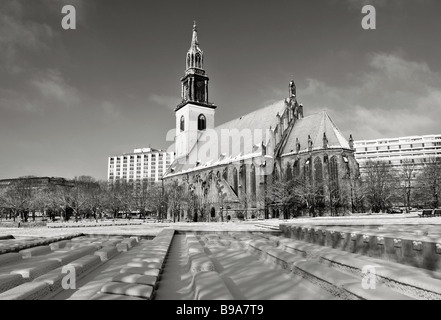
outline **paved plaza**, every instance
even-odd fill
[[[414,213],[397,215],[363,215],[340,217],[303,218],[288,220],[260,220],[220,223],[143,223],[108,225],[92,222],[51,227],[27,228],[0,228],[0,292],[0,299],[105,300],[270,300],[399,299],[441,299],[441,277],[438,246],[441,241],[441,218],[421,218]],[[363,287],[366,282],[364,268],[369,265],[376,266],[376,288],[370,291]],[[63,287],[63,267],[76,269],[75,289]],[[393,240],[389,246],[387,242],[389,238]],[[341,239],[335,242],[337,234]],[[405,246],[410,241],[410,249]]]

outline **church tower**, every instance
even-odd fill
[[[208,129],[214,129],[214,118],[216,106],[208,101],[208,85],[209,79],[203,67],[204,57],[203,51],[199,47],[196,22],[194,22],[191,46],[186,55],[186,69],[184,77],[181,79],[182,87],[181,96],[183,101],[175,108],[176,122],[176,133],[175,146],[176,158],[184,157],[190,152],[203,132]]]

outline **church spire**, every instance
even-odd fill
[[[192,40],[191,44],[191,48],[195,48],[198,47],[199,43],[198,44],[197,33],[197,26],[196,21],[194,21],[193,30]]]
[[[175,110],[177,111],[188,103],[196,104],[213,109],[217,108],[211,103],[209,103],[208,96],[208,83],[209,79],[203,67],[204,61],[204,53],[199,47],[196,20],[193,24],[191,45],[186,55],[186,65],[185,76],[181,79],[182,87],[182,101]]]
[[[193,29],[191,46],[187,54],[186,69],[186,73],[188,74],[194,72],[195,69],[198,69],[203,72],[203,51],[199,48],[199,44],[197,34],[197,28],[196,21],[194,21]]]

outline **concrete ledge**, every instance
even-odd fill
[[[189,257],[191,265],[190,270],[194,273],[206,271],[214,271],[215,269],[214,265],[210,258],[205,254],[198,254],[196,255],[192,255]]]
[[[79,274],[81,274],[87,272],[91,269],[101,264],[101,260],[98,256],[94,255],[88,255],[83,257],[68,264],[68,266],[79,267]]]
[[[49,246],[51,249],[53,251],[64,248],[68,242],[69,243],[71,242],[68,240],[63,240],[61,241],[55,242],[50,244]]]
[[[124,243],[120,242],[122,243],[118,243],[116,246],[118,252],[127,252],[129,249],[130,248],[128,243]]]
[[[6,253],[1,255],[0,256],[0,265],[5,265],[5,264],[21,260],[23,259],[23,256],[19,253]]]
[[[194,293],[194,300],[234,300],[234,298],[218,273],[214,271],[209,271],[207,272],[203,272],[195,273],[192,280],[191,287]]]
[[[154,268],[150,268],[132,267],[125,267],[120,270],[120,273],[125,274],[132,274],[147,275],[152,276],[159,277],[160,271],[159,269]]]
[[[153,263],[157,263],[163,266],[164,260],[164,258],[160,256],[139,255],[138,255],[133,259],[131,260],[134,262],[140,262]]]
[[[115,294],[124,295],[141,298],[149,300],[153,299],[154,295],[154,290],[152,286],[147,285],[127,283],[117,282],[111,282],[106,284],[101,288],[100,292],[102,293]]]
[[[104,247],[101,249],[95,252],[94,255],[96,255],[100,257],[101,261],[106,261],[112,258],[118,254],[117,248],[113,246],[111,247]]]
[[[275,248],[275,249],[272,248],[265,251],[266,255],[265,260],[270,261],[278,265],[284,269],[287,270],[292,271],[293,264],[300,261],[304,259],[304,258],[298,255],[292,254],[287,252],[280,249]]]
[[[123,295],[111,294],[97,293],[97,294],[91,297],[90,300],[136,300],[145,301],[145,299],[140,298],[136,297]]]
[[[155,262],[139,262],[134,261],[127,263],[127,266],[130,267],[135,267],[148,268],[152,268],[161,269],[162,268],[162,264]]]
[[[134,284],[138,284],[149,285],[156,289],[158,281],[157,277],[153,276],[146,275],[132,274],[120,274],[115,276],[110,280],[113,282],[118,282]]]
[[[353,276],[340,272],[314,261],[305,261],[294,262],[292,270],[293,274],[300,276],[319,286],[323,289],[340,298],[346,300],[357,300],[358,298],[346,290],[343,289],[343,286],[352,284],[361,285],[361,280]]]
[[[21,275],[17,274],[9,274],[7,275],[0,275],[0,293],[4,292],[22,284],[23,284],[23,278]]]
[[[348,291],[348,292],[362,300],[415,300],[408,296],[401,294],[381,285],[377,285],[375,289],[363,289],[361,283],[355,284],[351,284],[343,285],[344,290]]]
[[[22,254],[22,255],[24,259],[40,255],[43,255],[51,252],[52,251],[50,247],[51,246],[37,246],[39,247],[35,247],[28,249],[22,250],[18,253]]]
[[[60,263],[57,261],[42,261],[38,262],[30,261],[28,266],[19,266],[18,269],[13,270],[10,274],[18,274],[22,276],[25,280],[32,280],[46,273],[59,267],[60,267]]]
[[[82,247],[68,251],[63,251],[57,252],[52,256],[48,257],[47,261],[48,260],[59,261],[61,265],[65,265],[82,257],[88,255],[93,254],[96,250],[96,248],[92,246],[84,246],[86,247]]]
[[[362,271],[365,266],[374,266],[378,281],[400,293],[418,299],[441,299],[441,285],[440,274],[435,272],[414,267],[404,266],[398,263],[372,258],[354,254],[345,253],[341,253],[334,251],[322,255],[322,262],[328,264],[334,268],[344,270],[362,278]]]
[[[138,243],[136,239],[134,238],[128,238],[123,240],[122,239],[121,243],[125,243],[129,246],[127,247],[130,248],[134,247]]]
[[[39,300],[46,296],[46,295],[50,293],[50,289],[49,285],[43,282],[28,282],[0,294],[0,300]]]

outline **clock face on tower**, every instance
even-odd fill
[[[197,83],[197,87],[200,88],[202,88],[204,86],[204,82],[202,81],[198,81]]]

